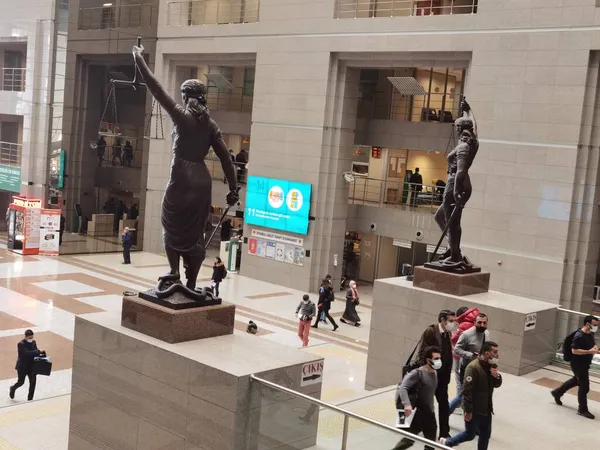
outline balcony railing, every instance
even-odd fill
[[[21,153],[22,145],[20,144],[0,141],[0,165],[8,165],[20,167],[21,163]]]
[[[25,68],[1,68],[2,74],[2,85],[1,87],[3,91],[25,91]]]
[[[244,112],[251,112],[253,103],[253,95],[244,95],[241,89],[239,90],[235,90],[228,92],[216,92],[207,94],[207,105],[211,111],[221,111]]]
[[[473,14],[477,12],[477,8],[478,0],[337,0],[336,11],[336,18],[368,18],[391,17],[423,16],[438,15],[465,14]]]
[[[361,118],[391,120],[402,120],[414,122],[432,122],[451,123],[459,117],[459,107],[463,96],[459,94],[451,94],[433,93],[421,96],[405,96],[395,93],[391,96],[387,93],[377,92],[372,98],[368,99],[367,98],[359,99],[358,110],[358,117]]]
[[[213,180],[222,180],[225,184],[227,181],[220,161],[212,151],[211,151],[205,161],[206,164]],[[247,180],[247,173],[246,164],[234,162],[234,166],[236,170],[238,184],[246,184]]]
[[[199,0],[188,0],[186,1],[174,1],[168,3],[167,16],[167,26],[184,26],[249,23],[255,23],[259,21],[259,0],[219,0],[215,1]]]
[[[420,185],[421,191],[417,185],[406,182],[402,179],[390,180],[371,178],[359,176],[355,176],[354,180],[349,187],[349,203],[354,204],[369,205],[373,206],[403,208],[412,208],[419,207],[428,208],[433,214],[441,203],[445,185]]]
[[[118,28],[146,28],[152,26],[157,12],[158,6],[154,4],[134,4],[130,5],[100,7],[80,8],[79,13],[78,30],[94,30]]]

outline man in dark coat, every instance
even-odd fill
[[[130,250],[133,244],[133,236],[128,227],[125,227],[122,237],[123,249],[123,260],[124,258],[123,264],[131,264],[130,255]]]
[[[34,396],[36,384],[36,376],[33,372],[33,368],[34,358],[41,355],[45,355],[45,351],[38,349],[36,342],[34,339],[34,334],[32,330],[28,329],[25,333],[24,339],[19,342],[17,346],[18,352],[18,356],[15,369],[16,369],[18,376],[18,380],[9,390],[9,397],[14,400],[15,391],[24,384],[26,376],[29,380],[28,402],[32,400]]]
[[[318,313],[316,316],[315,324],[311,326],[314,328],[318,328],[321,313],[324,313],[326,317],[330,322],[334,326],[333,331],[336,331],[339,327],[335,321],[330,315],[329,312],[331,308],[331,304],[334,300],[334,295],[333,288],[329,279],[325,278],[322,282],[322,285],[319,291],[318,308]]]

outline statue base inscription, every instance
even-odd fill
[[[169,343],[175,343],[233,334],[235,314],[235,305],[224,303],[215,304],[207,306],[192,301],[197,306],[175,309],[157,304],[142,298],[130,297],[123,297],[121,321],[122,326]],[[190,301],[182,295],[183,299],[178,301]]]
[[[414,268],[414,275],[413,286],[420,288],[436,291],[458,296],[464,296],[487,292],[489,291],[490,276],[490,272],[482,272],[480,268],[475,268],[478,272],[464,273],[457,273],[444,271],[440,269],[427,267],[433,263],[424,266],[419,266]]]

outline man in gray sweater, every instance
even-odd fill
[[[461,358],[459,369],[459,378],[462,384],[464,376],[465,370],[469,363],[478,357],[484,342],[490,340],[490,335],[487,329],[488,325],[488,319],[487,315],[483,313],[479,313],[475,319],[475,325],[461,334],[454,348],[454,354]]]
[[[397,395],[403,407],[405,418],[410,417],[415,409],[413,420],[406,431],[416,435],[422,432],[424,437],[435,442],[437,435],[437,425],[434,410],[434,397],[437,386],[437,371],[442,367],[441,350],[437,347],[427,347],[423,353],[423,357],[425,365],[408,373],[398,388]],[[408,438],[403,438],[394,448],[394,450],[403,450],[412,446],[415,442]],[[425,450],[433,450],[433,447],[425,446]]]

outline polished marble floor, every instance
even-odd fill
[[[167,269],[166,257],[143,252],[132,254],[132,265],[122,265],[120,254],[66,255],[53,258],[17,256],[0,248],[0,449],[25,450],[67,450],[67,443],[74,315],[104,311],[120,311],[122,292],[148,289]],[[504,386],[496,394],[496,411],[491,449],[544,448],[559,449],[588,444],[596,431],[597,422],[583,419],[575,414],[576,396],[568,395],[562,408],[552,402],[549,391],[557,383],[566,379],[568,373],[561,368],[550,367],[524,377],[505,376]],[[323,391],[323,400],[385,423],[394,424],[393,386],[371,392],[364,390],[364,384],[371,312],[370,287],[364,286],[359,311],[364,325],[359,328],[343,325],[334,333],[329,325],[311,331],[310,344],[306,351],[326,358]],[[259,325],[258,339],[271,340],[293,348],[300,348],[294,311],[303,293],[280,286],[230,274],[221,286],[222,297],[236,305],[236,332],[243,333],[249,319]],[[16,344],[27,327],[35,330],[38,345],[54,357],[54,371],[51,377],[39,377],[35,401],[25,402],[26,391],[21,389],[14,400],[7,398],[8,386],[14,383]],[[351,420],[348,448],[391,449],[397,439],[394,434]],[[319,418],[319,439],[316,450],[341,449],[343,417],[337,413],[322,411]],[[600,416],[600,382],[593,381],[590,408]],[[332,315],[338,320],[344,308],[344,300],[334,301]],[[203,267],[199,277],[202,282],[210,280],[211,268]],[[462,428],[461,418],[453,415],[451,425],[455,432]],[[473,450],[477,444],[469,443],[460,447]],[[297,426],[304,426],[299,418]]]

